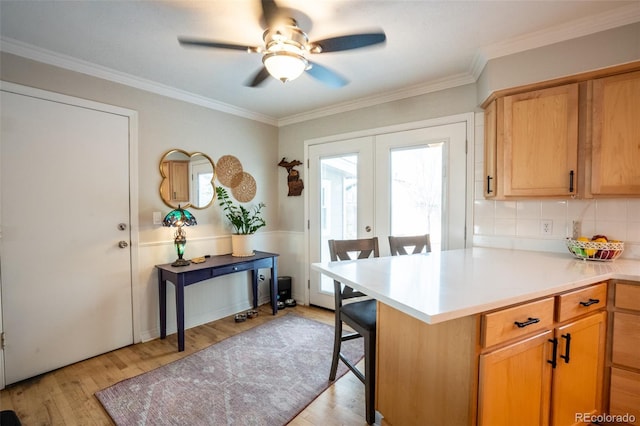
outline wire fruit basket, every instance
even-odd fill
[[[597,261],[612,261],[619,257],[624,250],[624,242],[607,242],[585,241],[580,241],[568,238],[567,241],[567,247],[570,253],[579,259]]]

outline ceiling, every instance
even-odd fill
[[[388,38],[385,44],[354,50],[313,55],[312,60],[335,71],[350,81],[345,87],[334,89],[306,75],[285,84],[271,77],[259,88],[246,87],[246,83],[262,67],[260,55],[230,50],[180,47],[177,36],[188,36],[255,46],[262,43],[261,7],[259,0],[214,0],[202,1],[180,0],[100,0],[96,1],[0,0],[0,33],[2,50],[273,124],[293,122],[335,111],[373,104],[473,82],[489,59],[640,21],[640,1],[491,1],[275,0],[280,7],[292,8],[294,17],[312,40],[382,29]]]

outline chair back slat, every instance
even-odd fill
[[[365,239],[339,240],[329,240],[330,257],[332,261],[340,261],[360,259],[365,259],[371,257],[379,257],[379,246],[377,237]],[[334,289],[336,293],[336,306],[340,307],[342,302],[338,303],[338,298],[339,300],[365,296],[364,294],[354,289],[347,285],[343,285],[338,281],[334,279]]]
[[[424,235],[406,236],[388,236],[391,254],[392,256],[401,255],[406,255],[410,253],[406,249],[413,247],[411,254],[416,254],[424,252],[431,252],[430,237],[429,233]]]

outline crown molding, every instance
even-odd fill
[[[245,118],[275,126],[278,122],[275,118],[244,109],[156,82],[138,77],[75,58],[57,53],[9,38],[0,38],[0,50],[12,54],[47,64],[114,82],[167,97]]]
[[[335,104],[325,108],[321,108],[287,117],[278,120],[278,127],[289,125],[315,119],[377,105],[418,96],[425,94],[473,83],[477,80],[473,76],[467,73],[464,73],[434,81],[423,84],[406,87],[400,90],[388,92],[341,103]]]
[[[635,23],[640,21],[640,1],[633,4],[615,9],[601,14],[575,20],[542,30],[530,33],[481,48],[478,62],[483,64],[482,69],[488,60],[513,54],[581,37]]]

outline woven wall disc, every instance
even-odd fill
[[[229,155],[224,156],[220,157],[216,165],[216,175],[219,182],[223,185],[231,188],[233,187],[232,182],[234,176],[243,172],[243,168],[241,163],[235,156]]]
[[[241,172],[233,177],[231,184],[231,190],[234,197],[237,201],[242,202],[246,202],[250,201],[255,197],[256,191],[256,182],[254,178],[249,173],[245,172]]]

